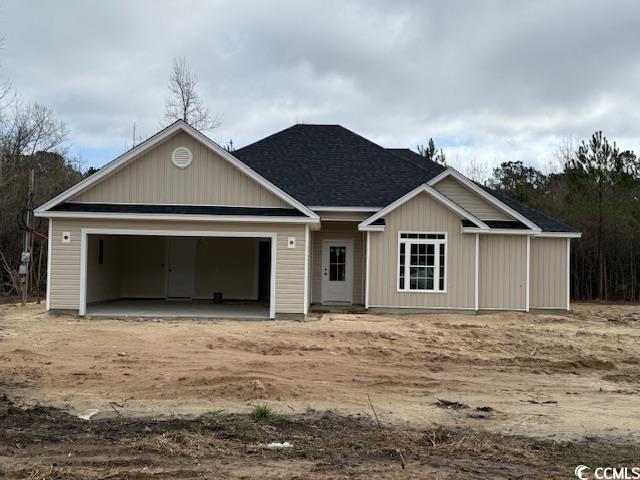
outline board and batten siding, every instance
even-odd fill
[[[275,224],[208,222],[134,221],[118,220],[62,219],[52,219],[51,260],[49,309],[78,310],[80,293],[81,229],[157,230],[192,231],[209,231],[214,237],[216,232],[273,232],[277,233],[276,266],[276,313],[304,313],[304,260],[305,224]],[[72,240],[68,243],[62,243],[62,232],[69,232]],[[294,237],[296,241],[296,248],[288,248],[288,237]]]
[[[406,202],[385,216],[385,232],[369,232],[370,240],[369,307],[404,308],[475,309],[475,235],[461,233],[461,218],[440,203],[423,193]],[[398,292],[398,237],[401,231],[447,233],[447,250],[446,255],[447,269],[446,292],[442,293],[406,292]]]
[[[567,288],[567,242],[571,241],[566,238],[535,238],[531,239],[531,258],[530,309],[567,309],[567,299],[568,295]]]
[[[515,235],[480,235],[479,244],[479,309],[487,309],[526,310],[526,305],[527,237]]]
[[[321,303],[322,299],[323,253],[323,240],[348,240],[353,242],[353,304],[359,305],[364,304],[363,292],[364,288],[363,280],[364,258],[364,234],[358,230],[356,222],[335,221],[337,222],[323,221],[321,225],[321,230],[311,232],[312,238],[311,293],[312,303]]]
[[[512,220],[514,219],[502,211],[449,175],[432,187],[473,215],[482,220]]]
[[[282,207],[291,208],[291,206],[215,153],[202,143],[185,133],[181,132],[168,139],[153,149],[143,154],[103,180],[68,201],[75,202],[166,204],[179,204],[266,207]],[[186,145],[194,156],[191,165],[183,169],[178,168],[171,162],[171,155],[175,148]]]

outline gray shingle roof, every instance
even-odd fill
[[[386,149],[339,125],[321,125],[297,124],[233,152],[238,159],[296,199],[307,206],[347,207],[384,207],[442,172],[445,168],[406,148]],[[521,214],[549,232],[571,232],[576,231],[560,222],[505,196],[483,187],[487,191]]]

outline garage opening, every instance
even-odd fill
[[[91,316],[237,318],[268,318],[273,316],[272,237],[162,235],[108,234],[86,233],[83,237],[85,264],[83,268],[85,285],[84,294],[85,313]]]

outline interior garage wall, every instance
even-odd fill
[[[526,249],[527,237],[515,235],[480,235],[479,246],[479,309],[499,309],[526,310]]]
[[[311,260],[312,260],[311,271],[311,291],[312,303],[320,303],[322,292],[322,280],[323,270],[322,266],[323,258],[322,244],[324,240],[349,240],[353,242],[353,304],[364,304],[363,293],[363,289],[364,247],[363,249],[364,236],[363,232],[358,231],[356,222],[334,221],[335,222],[323,221],[321,225],[321,230],[317,231],[311,232],[313,238]]]
[[[121,284],[121,298],[165,298],[165,238],[153,236],[123,236],[121,240],[122,253],[121,260],[122,279]]]
[[[542,309],[567,309],[567,238],[538,238],[534,237],[531,241],[531,286],[530,307]]]
[[[87,287],[87,303],[93,303],[116,299],[120,297],[121,268],[121,258],[120,239],[110,236],[98,236],[94,235],[89,237],[87,265],[88,280]],[[100,265],[99,258],[99,246],[101,239],[103,243],[103,261]]]
[[[213,238],[202,237],[197,240],[195,277],[195,298],[212,298],[213,292],[222,292],[225,299],[248,300],[255,300],[258,296],[258,239],[250,238]]]

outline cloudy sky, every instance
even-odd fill
[[[90,165],[101,165],[125,150],[135,121],[139,133],[150,135],[160,128],[172,57],[185,56],[198,77],[201,95],[212,111],[223,116],[223,125],[209,135],[221,144],[231,139],[239,147],[296,123],[339,123],[387,147],[414,146],[433,137],[455,167],[465,170],[471,165],[489,168],[503,160],[521,160],[545,169],[561,144],[589,137],[598,128],[624,148],[640,149],[640,4],[636,1],[392,1],[160,1],[156,0],[64,1],[1,0],[0,5],[0,36],[5,38],[0,57],[0,74],[10,80],[24,99],[48,104],[69,127],[71,151]]]

